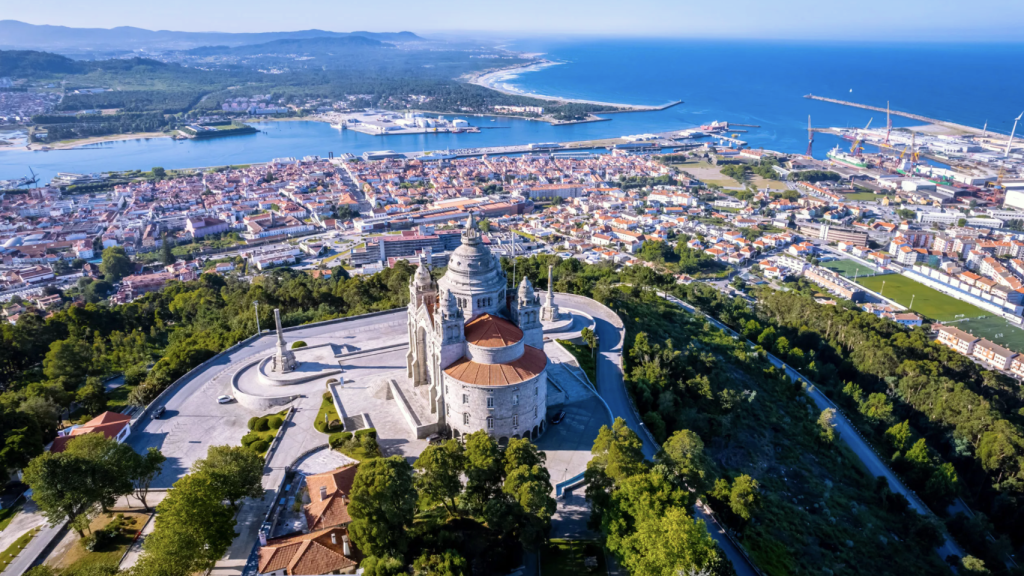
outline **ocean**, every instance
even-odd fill
[[[807,149],[807,115],[815,126],[864,126],[870,118],[874,127],[885,125],[884,114],[802,98],[808,93],[884,107],[888,99],[893,109],[978,127],[988,123],[989,130],[1009,134],[1014,118],[1024,110],[1024,75],[1019,74],[1019,63],[1024,61],[1024,44],[878,44],[747,41],[602,39],[532,40],[515,42],[511,48],[525,52],[539,52],[560,64],[525,73],[505,82],[521,92],[609,102],[655,105],[683,99],[683,104],[663,111],[614,114],[609,122],[561,126],[523,120],[468,117],[472,124],[484,128],[480,134],[377,136],[334,130],[324,123],[300,121],[260,123],[255,135],[201,141],[135,140],[99,144],[61,151],[0,150],[0,179],[28,176],[30,168],[47,180],[58,172],[88,173],[114,170],[195,167],[268,161],[276,157],[354,153],[385,149],[412,151],[591,139],[686,128],[717,120],[757,125],[739,136],[753,147],[801,153]],[[813,155],[820,157],[840,139],[817,133]],[[894,126],[917,125],[916,121],[893,116]]]

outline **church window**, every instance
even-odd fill
[[[512,405],[518,405],[519,401],[519,397],[518,394],[512,396]]]
[[[464,413],[463,416],[463,421],[464,425],[469,425],[470,423],[470,414],[468,413]]]
[[[538,408],[539,407],[535,406],[534,415],[536,418],[538,415]]]
[[[464,404],[468,404],[469,402],[469,398],[468,394],[463,394],[462,397],[462,403]]]
[[[494,406],[494,398],[492,397],[488,397],[487,400],[487,407],[489,408],[493,408]]]
[[[486,421],[488,430],[489,429],[493,429],[493,417],[487,417]]]
[[[539,385],[536,385],[534,389],[535,394],[533,395],[538,396],[539,394]]]
[[[514,427],[518,427],[518,417],[517,415],[513,415],[513,425]]]
[[[446,415],[450,415],[450,404],[449,404],[447,405],[446,406]]]

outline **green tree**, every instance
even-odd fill
[[[367,556],[360,565],[364,576],[407,576],[407,569],[405,563],[397,557],[389,556]]]
[[[162,239],[161,248],[161,260],[164,265],[170,265],[175,263],[176,259],[172,249],[172,244],[169,239],[167,234],[164,234]]]
[[[462,490],[461,476],[466,469],[466,458],[462,444],[458,440],[451,439],[440,445],[428,446],[412,466],[417,470],[416,484],[420,497],[429,506],[442,505],[449,515],[457,513],[457,498]]]
[[[265,462],[262,456],[250,449],[243,446],[223,446],[210,446],[206,458],[195,461],[190,472],[209,478],[211,484],[219,490],[223,498],[228,500],[233,508],[238,501],[246,497],[255,498],[262,498],[264,494],[262,481]]]
[[[210,477],[204,474],[189,474],[176,481],[164,500],[158,506],[154,532],[145,539],[143,546],[144,552],[132,570],[132,576],[186,576],[211,569],[224,554],[237,534],[234,531],[234,509],[223,504],[222,489],[214,484]]]
[[[610,506],[612,493],[616,487],[631,477],[646,471],[641,439],[628,427],[622,418],[616,418],[612,427],[602,426],[592,448],[592,458],[588,463],[584,475],[587,485],[585,494],[592,507],[590,526],[599,526],[603,523],[602,516],[604,510]]]
[[[501,493],[503,478],[503,463],[502,454],[496,442],[485,432],[481,430],[465,436],[465,472],[467,480],[463,496],[464,506],[471,515],[482,515],[485,505]]]
[[[437,554],[432,554],[426,551],[413,562],[413,576],[466,576],[468,569],[468,562],[455,550],[449,549]]]
[[[158,448],[149,447],[145,455],[138,455],[132,462],[129,476],[133,485],[133,494],[142,503],[147,512],[151,509],[146,500],[153,480],[162,470],[166,458]]]
[[[361,463],[354,479],[350,496],[349,513],[353,519],[348,528],[355,544],[368,556],[401,556],[406,550],[408,543],[408,530],[412,525],[416,504],[416,495],[412,468],[400,455],[386,458],[375,458]]]
[[[992,574],[986,567],[983,561],[973,556],[968,555],[961,559],[961,567],[968,576],[984,576]]]
[[[73,337],[65,340],[59,340],[52,343],[43,361],[44,375],[52,380],[65,379],[76,384],[84,381],[93,361],[93,354],[92,347],[86,342]]]
[[[729,500],[730,508],[733,512],[745,520],[749,521],[753,513],[759,506],[760,500],[759,483],[748,475],[741,475],[734,479]]]
[[[89,482],[100,495],[98,501],[105,511],[116,503],[118,497],[130,494],[133,488],[130,477],[132,465],[137,455],[132,448],[100,433],[91,433],[75,437],[67,444],[64,453],[90,461],[90,475],[82,480]]]
[[[85,514],[103,497],[100,487],[89,480],[98,474],[97,464],[89,459],[65,452],[58,453],[46,452],[32,460],[24,471],[23,480],[33,491],[33,500],[52,525],[61,524]],[[80,537],[85,537],[83,532],[78,525],[74,526]]]
[[[891,427],[885,432],[885,436],[888,441],[897,452],[905,451],[911,438],[911,433],[908,420],[902,422]]]
[[[714,479],[714,475],[711,471],[712,465],[704,453],[704,444],[698,435],[688,430],[679,430],[674,433],[663,445],[661,450],[656,457],[656,461],[666,465],[672,473],[678,476],[684,485],[698,494],[703,494],[710,489]]]
[[[103,250],[100,270],[108,282],[118,282],[123,278],[134,273],[134,266],[122,246],[113,246]]]
[[[0,403],[0,470],[20,469],[27,466],[31,459],[42,453],[43,446],[41,429],[33,417],[26,413]]]
[[[621,557],[623,566],[632,574],[669,576],[695,574],[731,574],[731,565],[724,558],[708,532],[704,522],[690,517],[683,507],[671,507],[659,516],[646,518],[637,524],[635,533],[629,538],[628,547]]]
[[[835,429],[836,425],[835,420],[835,410],[831,408],[826,408],[821,412],[817,421],[820,431],[819,433],[822,440],[827,443],[832,443],[835,439],[836,434]]]
[[[107,400],[103,384],[96,378],[88,378],[85,385],[79,388],[76,394],[76,399],[79,405],[89,414],[99,414],[105,411],[107,407]]]

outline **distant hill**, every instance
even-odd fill
[[[82,73],[85,69],[83,63],[60,55],[50,53],[34,51],[0,51],[0,77],[27,77],[39,75],[60,74],[71,74]]]
[[[342,37],[322,37],[306,39],[285,39],[264,43],[232,47],[228,46],[207,46],[196,48],[186,51],[187,55],[200,57],[217,55],[250,56],[265,54],[309,54],[350,53],[354,51],[387,49],[395,46],[367,37],[353,35]]]
[[[93,28],[74,28],[62,26],[35,25],[13,20],[0,20],[0,48],[11,49],[30,49],[74,53],[144,50],[154,51],[173,50],[186,50],[203,46],[223,46],[232,47],[255,44],[262,44],[279,40],[295,39],[359,37],[388,42],[412,42],[425,40],[411,32],[384,33],[356,32],[347,33],[318,30],[309,30],[289,32],[241,33],[154,31],[131,27],[118,27],[109,29]]]

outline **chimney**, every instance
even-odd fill
[[[266,533],[264,530],[260,530],[259,533],[259,541],[261,546],[266,546],[267,542],[267,538]]]
[[[321,486],[320,489],[320,499],[321,501],[326,500],[327,496],[327,490],[326,486]]]
[[[343,555],[347,557],[351,555],[351,551],[349,543],[349,539],[347,535],[342,535],[343,551]]]
[[[331,534],[331,540],[333,545],[337,545],[337,539],[336,534],[337,533],[333,532]]]

